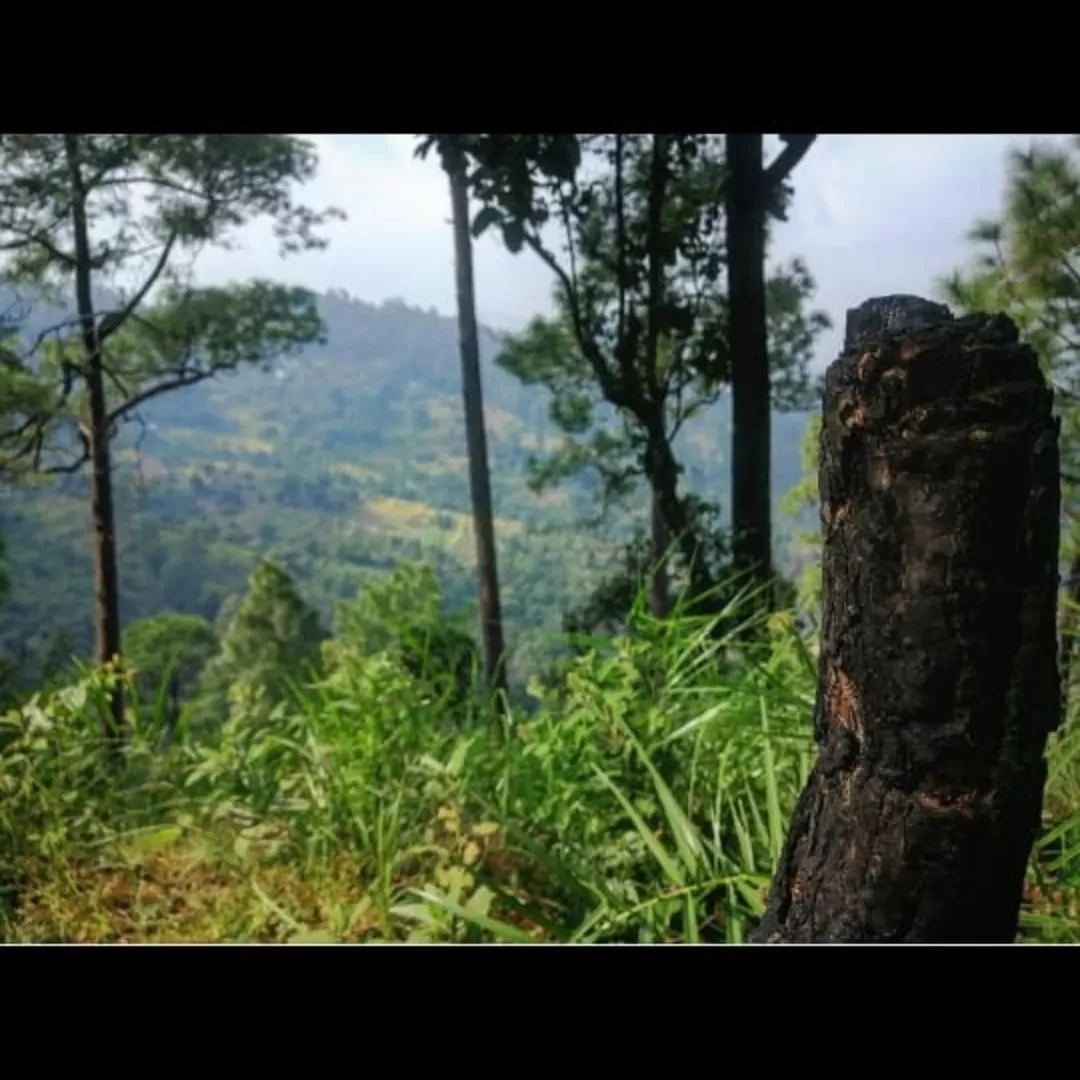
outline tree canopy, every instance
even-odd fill
[[[218,653],[206,667],[203,680],[207,714],[213,713],[216,720],[224,720],[230,699],[241,699],[251,706],[249,696],[258,691],[263,708],[268,708],[288,697],[290,681],[305,678],[319,664],[321,644],[327,636],[315,611],[301,598],[293,581],[285,570],[265,559],[250,575],[246,594],[236,605],[221,636]]]
[[[318,339],[321,327],[310,292],[263,281],[223,288],[195,288],[191,265],[206,245],[229,246],[236,230],[258,217],[270,217],[283,254],[324,245],[314,229],[338,211],[317,212],[294,202],[292,187],[312,176],[318,160],[310,143],[288,135],[0,135],[0,269],[12,283],[27,284],[44,294],[74,293],[75,310],[18,350],[6,349],[0,357],[0,475],[73,472],[89,462],[97,660],[105,666],[121,654],[120,590],[110,444],[121,420],[134,418],[143,403],[242,364],[271,359]],[[123,719],[122,687],[114,685],[104,735],[116,746]],[[117,289],[119,303],[104,310],[95,302],[95,285]]]
[[[1055,390],[1056,406],[1062,420],[1061,455],[1064,505],[1071,527],[1068,535],[1072,550],[1080,543],[1078,521],[1080,490],[1080,136],[1074,136],[1067,146],[1042,141],[1010,153],[1008,160],[1005,202],[1001,216],[976,222],[968,235],[978,254],[973,267],[956,271],[939,284],[944,298],[963,311],[1007,312],[1037,352]]]
[[[533,484],[539,488],[589,467],[597,471],[604,502],[627,494],[645,477],[668,535],[676,539],[686,568],[696,577],[695,592],[707,591],[712,581],[701,557],[699,507],[679,490],[680,466],[672,445],[686,421],[715,401],[730,378],[724,208],[727,173],[722,136],[705,135],[616,135],[432,137],[422,149],[437,145],[445,159],[465,158],[473,191],[481,206],[472,226],[477,233],[497,225],[509,250],[531,249],[555,274],[556,317],[534,319],[526,331],[505,344],[498,363],[526,383],[545,385],[551,395],[551,418],[565,437],[558,451],[532,461]],[[776,400],[782,405],[804,405],[810,388],[808,364],[815,337],[829,322],[823,313],[804,310],[815,285],[803,261],[795,259],[768,282],[768,310]]]
[[[0,471],[17,475],[29,471],[70,472],[89,458],[91,441],[92,358],[100,367],[105,397],[103,421],[110,436],[148,400],[245,363],[266,361],[318,339],[321,327],[309,292],[265,281],[222,287],[196,288],[190,274],[199,252],[211,245],[229,247],[237,230],[257,217],[270,216],[283,254],[325,246],[317,228],[341,213],[335,210],[315,211],[294,201],[293,186],[312,178],[318,161],[308,142],[285,135],[5,135],[0,138],[0,267],[11,284],[30,286],[37,295],[62,297],[84,291],[75,311],[16,347],[9,340],[0,365]],[[95,311],[92,288],[110,287],[116,301]]]

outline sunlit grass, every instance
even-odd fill
[[[389,654],[365,656],[343,648],[322,683],[301,687],[261,722],[238,711],[213,738],[188,729],[186,720],[168,752],[159,751],[160,724],[152,706],[135,704],[124,767],[118,776],[109,766],[97,735],[105,683],[98,675],[6,718],[0,733],[0,928],[8,941],[745,942],[760,914],[793,806],[814,761],[809,725],[815,675],[813,644],[797,636],[791,617],[773,616],[752,641],[743,630],[719,640],[709,622],[684,616],[658,624],[639,612],[633,635],[587,647],[556,685],[534,688],[535,709],[513,714],[504,740],[496,739],[492,711],[478,694],[452,705]],[[1036,849],[1023,914],[1022,941],[1080,941],[1080,733],[1075,714],[1051,747],[1045,828]]]

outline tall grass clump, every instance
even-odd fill
[[[167,747],[161,738],[160,708],[134,704],[124,761],[118,770],[96,735],[112,675],[85,674],[70,688],[40,698],[5,717],[0,738],[0,925],[5,940],[743,942],[760,913],[794,803],[813,763],[810,729],[815,677],[814,640],[798,631],[793,613],[758,616],[746,590],[713,618],[682,613],[656,622],[639,603],[621,637],[578,641],[575,657],[507,717],[475,689],[454,637],[439,633],[380,635],[353,620],[325,648],[319,676],[293,682],[288,699],[269,706],[250,685],[237,686],[224,721],[210,731],[183,718]],[[1046,828],[1034,860],[1024,933],[1037,940],[1070,940],[1076,927],[1078,786],[1076,721],[1054,741]],[[388,592],[367,612],[431,610],[428,579],[396,575],[377,587]]]
[[[1025,940],[1080,943],[1080,699],[1071,689],[1073,663],[1067,660],[1062,675],[1066,688],[1065,720],[1061,728],[1051,737],[1048,752],[1048,776],[1045,795],[1042,831],[1034,847],[1024,905],[1021,914],[1021,936]],[[1063,598],[1062,633],[1064,637],[1062,655],[1068,658],[1076,653],[1080,607],[1070,598]]]

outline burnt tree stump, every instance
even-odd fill
[[[1033,353],[1008,317],[982,314],[954,319],[948,309],[911,296],[871,300],[849,314],[845,349],[827,372],[820,466],[824,601],[815,725],[819,758],[797,806],[763,919],[752,939],[759,942],[1010,942],[1015,938],[1026,868],[1040,820],[1046,772],[1045,746],[1061,717],[1056,637],[1060,492],[1057,421],[1051,416],[1052,395]]]

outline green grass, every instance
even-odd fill
[[[97,734],[106,680],[97,674],[5,718],[0,734],[0,933],[6,941],[134,941],[743,942],[759,917],[794,802],[813,764],[809,725],[815,676],[814,644],[797,636],[791,616],[774,615],[751,643],[743,632],[718,642],[707,623],[684,615],[660,624],[640,615],[634,637],[593,643],[549,689],[535,688],[535,709],[511,716],[500,739],[488,703],[475,696],[453,707],[388,653],[366,656],[342,645],[327,677],[270,710],[238,698],[228,724],[210,737],[185,723],[165,752],[153,703],[136,704],[122,771],[111,770]],[[1023,941],[1080,941],[1080,728],[1075,715],[1051,745],[1046,827],[1036,849],[1023,916]]]

